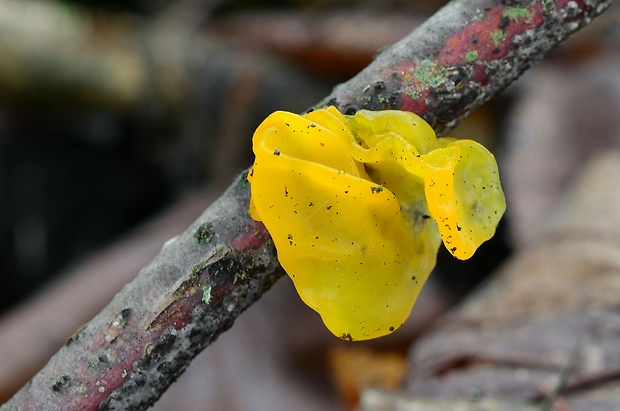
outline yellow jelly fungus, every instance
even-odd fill
[[[431,127],[417,115],[400,111],[359,111],[353,116],[342,115],[335,107],[329,107],[300,116],[286,112],[274,112],[260,125],[254,134],[253,147],[256,159],[248,178],[251,183],[251,217],[264,223],[273,238],[281,265],[292,279],[302,300],[319,313],[328,329],[337,336],[350,340],[365,340],[389,334],[402,325],[408,316],[423,285],[434,266],[441,241],[456,258],[468,259],[482,243],[491,238],[506,207],[494,156],[475,141],[437,138]]]

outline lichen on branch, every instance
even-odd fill
[[[527,0],[521,1],[476,0],[472,1],[452,1],[409,35],[385,50],[365,69],[352,79],[336,87],[333,92],[314,108],[322,108],[333,105],[346,114],[352,114],[361,109],[377,110],[396,109],[414,112],[422,117],[439,133],[453,127],[472,110],[497,94],[559,43],[588,23],[612,4],[614,0]]]

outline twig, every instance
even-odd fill
[[[566,364],[561,371],[559,377],[558,382],[553,389],[546,396],[541,405],[540,411],[552,411],[555,402],[559,395],[565,388],[570,377],[573,372],[582,352],[583,344],[577,343],[573,349]]]
[[[617,367],[598,372],[574,376],[567,381],[561,391],[563,394],[571,394],[579,391],[597,387],[613,381],[620,380],[620,368]],[[539,402],[545,398],[545,393],[539,391],[527,397],[530,402]]]

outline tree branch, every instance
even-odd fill
[[[182,234],[167,242],[153,262],[142,270],[136,279],[124,288],[104,310],[72,336],[67,343],[34,378],[3,406],[2,410],[74,409],[95,410],[142,410],[155,401],[189,364],[192,358],[230,327],[237,316],[262,295],[282,274],[272,242],[263,226],[248,217],[249,189],[246,179],[241,175],[230,189]],[[458,0],[452,2],[405,39],[380,54],[372,64],[355,78],[337,88],[319,106],[334,104],[347,113],[363,108],[377,109],[396,108],[418,112],[440,130],[451,127],[468,112],[500,91],[555,45],[607,8],[613,0],[558,0],[524,1]]]
[[[226,193],[183,233],[167,242],[160,253],[147,267],[143,268],[137,278],[123,289],[101,313],[70,337],[67,343],[33,379],[5,405],[2,409],[36,410],[43,409],[144,409],[155,401],[189,364],[190,360],[233,324],[234,319],[272,285],[282,273],[276,258],[274,248],[264,227],[248,218],[249,186],[242,175]]]
[[[340,111],[351,114],[360,109],[376,110],[397,109],[415,112],[426,120],[439,133],[451,128],[470,112],[497,94],[553,48],[609,7],[615,0],[476,0],[472,1],[452,1],[412,33],[377,56],[371,64],[352,79],[340,85],[315,108],[335,105]]]

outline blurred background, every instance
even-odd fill
[[[70,1],[0,0],[0,402],[6,400],[36,372],[79,325],[91,318],[160,250],[162,243],[186,227],[252,162],[251,137],[256,126],[275,109],[301,112],[327,95],[332,87],[361,71],[379,50],[405,36],[446,2],[439,0],[398,0],[378,2],[362,0],[180,0]],[[234,327],[196,359],[188,371],[157,403],[155,410],[194,410],[353,409],[364,387],[396,388],[407,373],[406,353],[411,342],[533,236],[581,165],[592,153],[618,145],[620,101],[619,58],[619,12],[616,4],[600,19],[573,38],[497,98],[468,117],[451,135],[479,140],[498,156],[509,207],[497,236],[467,262],[458,262],[442,251],[437,268],[406,325],[391,336],[372,343],[346,344],[328,334],[317,315],[301,303],[286,278],[238,320]]]

